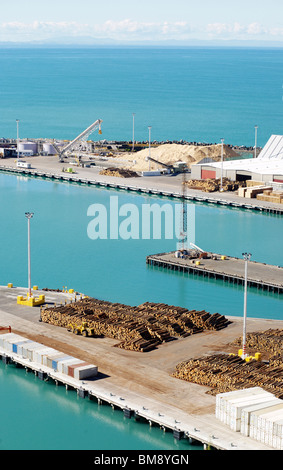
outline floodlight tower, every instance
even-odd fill
[[[151,155],[151,132],[152,126],[148,126],[149,132],[149,161],[148,159],[149,163],[149,170],[150,172],[151,159],[150,161]]]
[[[222,193],[223,189],[223,146],[224,140],[222,137],[221,142],[221,186],[220,190]]]
[[[249,253],[242,253],[243,256],[245,261],[245,276],[244,295],[244,312],[243,331],[243,337],[242,354],[242,358],[245,359],[246,357],[246,325],[247,305],[247,278],[248,266],[248,262],[251,258],[251,254]]]
[[[16,119],[17,127],[17,158],[19,158],[19,119]]]
[[[30,246],[30,221],[34,214],[29,212],[26,212],[25,215],[28,221],[28,297],[30,298],[32,297],[31,286],[31,265]]]

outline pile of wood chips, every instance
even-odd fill
[[[272,393],[279,398],[283,399],[283,362],[282,358],[283,336],[283,330],[270,330],[248,334],[246,340],[247,350],[249,354],[257,352],[264,352],[264,356],[269,356],[268,360],[264,360],[260,361],[254,360],[247,362],[237,355],[221,353],[222,354],[215,354],[183,362],[177,365],[173,374],[174,377],[211,388],[207,393],[214,395],[239,389],[259,386]],[[238,338],[232,345],[241,347],[242,342],[242,338]]]
[[[102,175],[117,177],[129,178],[132,177],[138,177],[139,175],[134,171],[126,169],[118,168],[110,167],[112,168],[107,168],[100,171],[99,174]]]
[[[80,326],[83,322],[87,322],[89,328],[93,328],[96,336],[103,336],[117,339],[120,341],[116,346],[124,349],[145,352],[152,350],[162,343],[178,337],[183,337],[207,330],[219,330],[226,327],[231,322],[218,313],[210,314],[205,311],[190,310],[161,303],[153,303],[147,302],[135,307],[123,304],[97,300],[93,298],[84,298],[66,305],[41,308],[41,321],[66,328],[72,323]]]

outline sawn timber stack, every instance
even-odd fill
[[[169,305],[162,303],[153,303],[147,302],[134,307],[123,304],[103,301],[87,297],[63,306],[46,307],[41,309],[41,318],[43,322],[66,328],[71,324],[81,326],[82,322],[87,322],[88,327],[93,329],[96,336],[103,336],[120,340],[116,346],[124,349],[145,352],[153,349],[162,343],[178,337],[183,337],[207,330],[219,330],[226,327],[231,322],[222,315],[217,313],[211,314],[203,310],[199,311]]]

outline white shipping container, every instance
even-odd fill
[[[3,350],[4,348],[7,352],[8,351],[12,352],[13,348],[13,341],[23,340],[24,338],[19,335],[17,335],[13,334],[12,338],[11,336],[4,339],[2,345],[3,343]]]
[[[32,344],[34,342],[31,340],[27,340],[23,343],[18,345],[17,351],[18,350],[17,354],[21,356],[22,357],[26,357],[26,354],[22,351],[24,351],[24,348],[26,348],[28,344]]]
[[[92,377],[97,375],[98,367],[90,364],[85,366],[75,368],[74,371],[74,378],[78,380],[81,380]]]
[[[34,362],[34,352],[42,348],[42,345],[38,343],[27,347],[27,358]]]
[[[52,349],[53,348],[47,347],[42,345],[42,348],[34,352],[34,361],[38,364],[43,365],[43,356],[49,354],[47,353],[51,353]]]
[[[63,359],[63,360],[58,363],[58,372],[62,373],[66,373],[64,371],[64,367],[69,364],[70,364],[75,360],[77,359],[71,356],[67,356],[69,357]]]
[[[259,387],[251,387],[251,388],[221,393],[216,395],[216,405],[217,415],[219,412],[219,417],[221,412],[223,413],[223,412],[226,407],[227,402],[232,399],[232,400],[236,398],[240,398],[249,394],[255,393],[259,393],[263,391],[264,390]]]
[[[52,347],[50,352],[45,355],[44,353],[43,358],[43,365],[47,366],[47,361],[48,357],[52,355],[53,354],[59,354],[59,351],[58,351],[54,349]]]
[[[78,364],[82,362],[80,359],[78,359],[74,358],[62,363],[62,373],[66,375],[68,375],[68,367],[72,365]]]
[[[256,411],[263,411],[263,410],[268,408],[271,406],[282,403],[283,402],[279,398],[275,398],[271,400],[264,403],[257,403],[243,409],[241,413],[241,434],[248,436],[249,436],[249,431],[251,414]]]

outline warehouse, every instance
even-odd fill
[[[221,175],[228,178],[233,181],[243,181],[251,179],[257,181],[283,183],[283,135],[272,135],[260,153],[257,158],[242,159],[219,162],[202,163],[191,165],[191,179],[198,179],[221,178]]]

